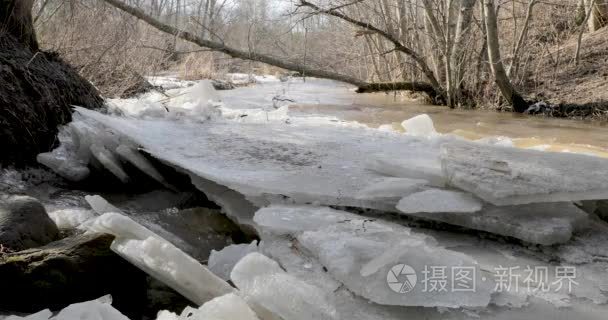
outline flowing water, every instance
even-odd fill
[[[392,93],[357,94],[350,86],[327,80],[310,79],[305,83],[297,82],[283,83],[274,81],[264,82],[257,85],[221,93],[228,105],[239,105],[239,107],[254,107],[265,104],[272,104],[276,105],[277,101],[291,100],[290,113],[295,115],[314,114],[333,116],[344,120],[355,121],[373,127],[388,125],[398,131],[403,131],[401,121],[426,112],[433,119],[436,129],[441,133],[453,133],[469,139],[478,139],[490,136],[502,136],[511,138],[515,146],[525,148],[536,148],[549,151],[570,151],[608,157],[608,127],[603,124],[595,122],[564,119],[558,119],[484,110],[451,110],[444,106],[433,106]]]

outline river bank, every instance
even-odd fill
[[[217,93],[209,82],[186,83],[167,78],[153,79],[166,85],[166,94],[148,93],[137,98],[110,100],[107,114],[77,108],[73,123],[61,129],[59,149],[39,156],[39,161],[72,182],[38,179],[20,176],[8,191],[33,195],[40,199],[54,222],[88,233],[105,233],[114,237],[109,248],[148,277],[156,278],[196,311],[170,299],[163,304],[142,303],[147,318],[173,320],[190,313],[203,320],[212,315],[229,319],[401,319],[405,315],[414,319],[528,319],[531,315],[543,318],[603,319],[607,306],[608,243],[605,204],[608,198],[607,163],[601,145],[582,147],[585,136],[578,127],[554,126],[544,120],[535,124],[540,135],[537,145],[491,133],[495,129],[518,133],[517,121],[502,119],[484,127],[485,114],[459,113],[402,116],[395,101],[385,95],[359,95],[330,81],[311,79],[286,82],[266,76],[255,86]],[[73,306],[62,313],[97,312],[103,320],[140,319],[124,307],[125,299],[117,295],[112,306],[107,298]],[[370,113],[371,109],[384,109],[384,104],[395,106],[394,114]],[[561,129],[566,132],[550,144],[548,135]],[[587,130],[588,140],[604,130]],[[355,122],[347,119],[372,114]],[[48,320],[51,311],[38,316]],[[438,107],[419,106],[419,111]]]

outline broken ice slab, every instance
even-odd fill
[[[432,189],[411,194],[401,199],[396,208],[403,213],[432,213],[441,212],[464,213],[472,213],[481,210],[483,203],[478,199],[467,193],[456,191]]]
[[[105,213],[87,226],[92,231],[112,234],[117,237],[112,244],[111,249],[121,256],[147,273],[171,287],[196,304],[200,305],[216,297],[233,292],[235,290],[221,279],[216,276],[197,261],[151,231],[125,216],[118,213]]]
[[[107,170],[111,173],[117,178],[124,183],[129,182],[129,177],[118,160],[113,153],[108,150],[104,145],[94,144],[89,147],[94,158]]]
[[[234,244],[226,247],[219,251],[212,250],[210,256],[209,255],[208,268],[219,277],[225,280],[230,280],[230,273],[238,261],[245,256],[250,253],[258,251],[257,241],[254,241],[249,244]]]
[[[329,296],[319,288],[298,279],[282,270],[277,262],[259,253],[250,253],[238,262],[231,274],[231,279],[239,289],[242,296],[260,305],[283,319],[298,320],[308,320],[312,319],[327,320],[338,319],[335,307],[329,303]]]
[[[53,220],[59,229],[68,230],[76,228],[86,221],[95,217],[93,210],[89,210],[81,208],[70,208],[58,209],[51,211],[49,209],[48,213],[49,217]]]
[[[557,202],[602,199],[608,199],[608,160],[603,158],[567,153],[556,153],[486,145],[461,141],[452,141],[441,146],[441,161],[443,170],[449,185],[472,193],[486,201],[499,206],[546,202]]]
[[[544,245],[550,245],[567,242],[575,231],[583,229],[588,221],[588,215],[571,203],[546,203],[512,206],[499,206],[487,205],[479,211],[468,213],[448,212],[444,211],[430,212],[416,212],[409,210],[406,214],[430,220],[433,220],[515,238],[532,243]]]
[[[438,134],[434,126],[432,119],[426,114],[420,114],[420,115],[413,117],[402,122],[402,127],[406,130],[406,134],[415,136],[428,137],[432,137]]]
[[[59,311],[53,318],[53,313],[50,310],[46,309],[34,314],[24,317],[10,316],[3,320],[50,320],[75,320],[79,319],[112,320],[129,320],[129,319],[110,305],[112,301],[110,296],[105,296],[98,299],[90,301],[72,304]]]
[[[390,242],[388,232],[397,233],[397,230],[386,230],[384,226],[359,220],[329,226],[316,231],[307,231],[297,237],[298,241],[325,266],[330,274],[356,294],[379,304],[390,305],[457,308],[462,307],[483,307],[489,304],[491,290],[481,279],[479,268],[474,260],[466,255],[439,247],[419,236],[402,234],[400,241],[395,234]],[[451,292],[440,290],[429,290],[429,283],[417,283],[417,279],[423,279],[424,272],[430,272],[432,266],[444,266],[446,270],[461,270],[467,273],[469,290],[461,292]],[[472,282],[477,284],[476,290],[472,289]]]
[[[220,297],[215,298],[207,302],[197,309],[190,307],[186,307],[179,316],[168,311],[162,311],[158,313],[157,320],[257,320],[259,319],[255,313],[242,298],[235,294],[231,293]]]
[[[314,256],[328,271],[331,276],[345,285],[350,291],[375,303],[387,305],[442,307],[456,308],[463,306],[474,307],[485,306],[489,303],[491,290],[480,278],[480,271],[475,260],[466,255],[437,246],[433,238],[419,234],[413,234],[409,228],[399,225],[368,218],[328,208],[297,206],[272,206],[258,210],[254,219],[262,231],[278,235],[289,234],[295,237],[302,248]],[[387,284],[387,276],[393,268],[407,263],[421,279],[426,266],[446,266],[449,270],[453,268],[467,270],[477,284],[475,292],[445,292],[424,291],[424,284],[413,285],[407,294],[393,291]]]
[[[84,180],[90,175],[90,171],[86,165],[68,156],[63,156],[59,154],[57,149],[52,152],[38,154],[36,158],[37,162],[47,167],[62,177],[73,182],[78,182]]]

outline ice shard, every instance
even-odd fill
[[[97,218],[93,223],[88,225],[89,230],[96,232],[103,232],[117,236],[110,248],[118,254],[141,269],[174,289],[193,302],[200,305],[216,297],[234,292],[233,288],[224,281],[216,276],[197,261],[173,245],[129,218],[118,213],[107,213]]]

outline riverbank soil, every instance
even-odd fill
[[[75,105],[93,109],[102,108],[103,102],[94,86],[84,79],[70,66],[53,53],[43,52],[34,52],[11,36],[5,33],[0,34],[0,165],[24,165],[35,162],[36,155],[53,149],[57,143],[58,126],[71,121],[71,107]]]
[[[589,118],[608,120],[608,28],[603,28],[592,33],[585,34],[583,38],[580,53],[580,60],[577,66],[574,60],[577,44],[576,35],[563,46],[551,49],[539,60],[531,63],[537,64],[529,67],[529,76],[523,87],[526,95],[534,97],[539,101],[543,101],[559,107],[553,115],[558,117]]]

